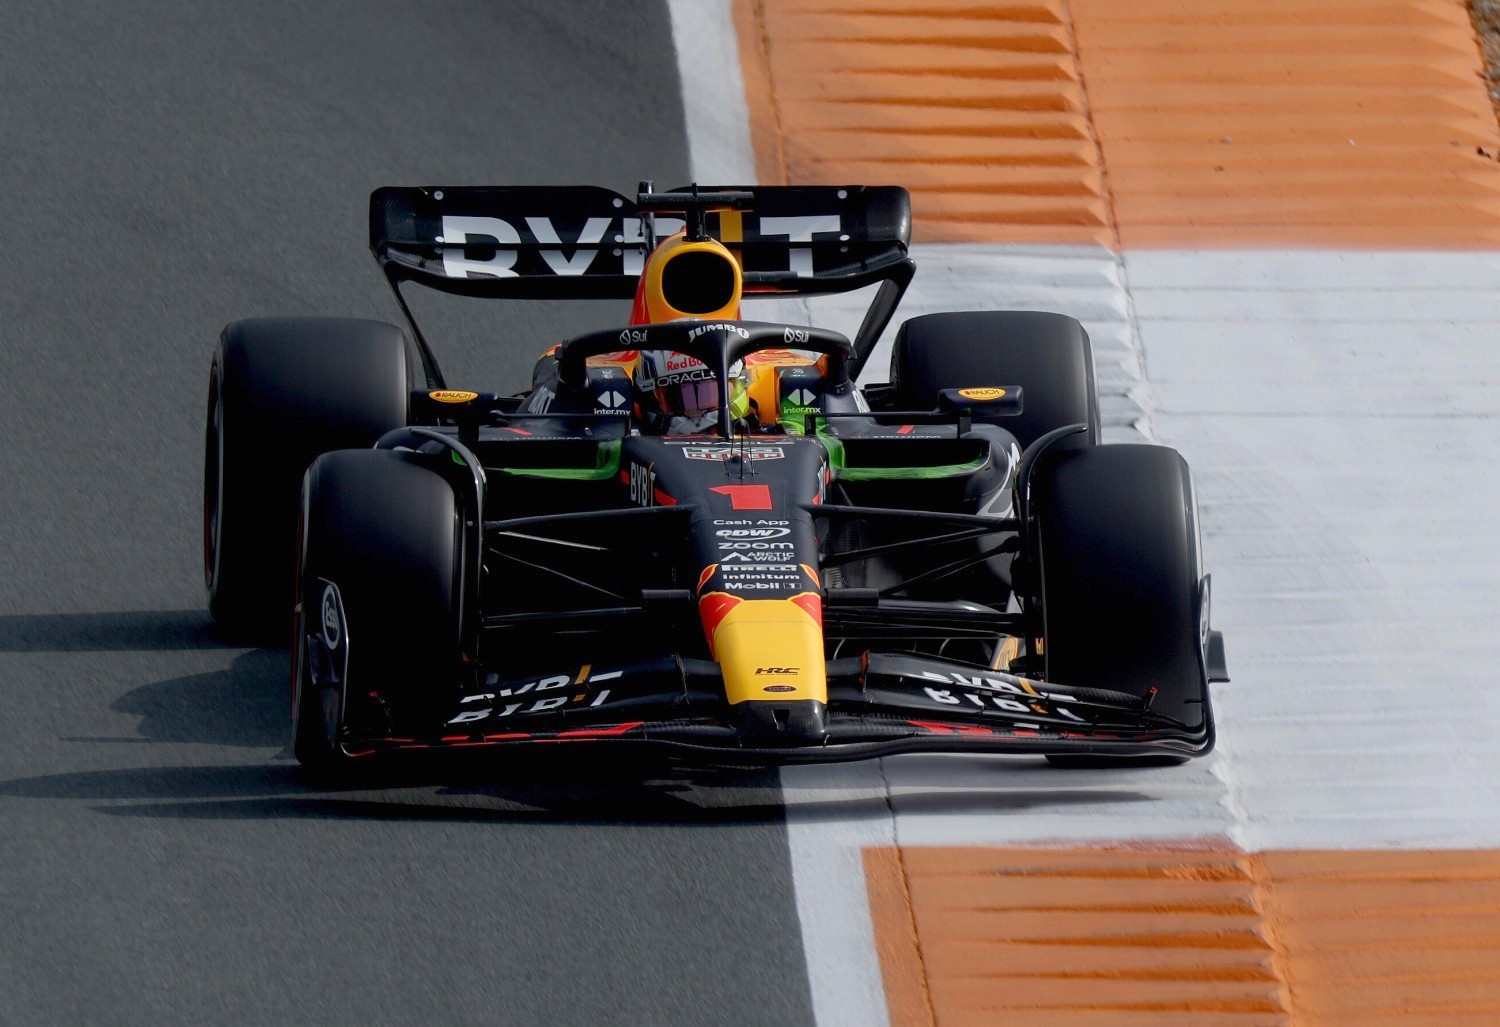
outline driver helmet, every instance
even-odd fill
[[[631,324],[649,324],[680,320],[739,320],[743,275],[737,259],[722,243],[712,237],[690,242],[683,231],[661,242],[648,258],[638,285]],[[709,425],[719,404],[719,389],[714,373],[699,360],[671,351],[642,351],[638,368],[638,387],[653,394],[658,408],[672,419],[671,432],[698,430]],[[749,400],[744,366],[741,360],[730,369],[730,415],[737,420],[749,412]]]
[[[637,385],[644,390],[651,392],[660,411],[673,417],[698,418],[716,411],[719,405],[719,386],[713,371],[697,359],[672,351],[641,351]],[[730,410],[732,419],[744,418],[749,410],[749,397],[743,360],[730,367]],[[703,426],[713,421],[710,417]]]

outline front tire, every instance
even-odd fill
[[[305,475],[293,655],[293,747],[296,758],[313,773],[338,771],[351,760],[346,742],[398,733],[415,735],[435,731],[458,683],[461,619],[461,552],[459,508],[452,486],[438,474],[419,465],[412,457],[385,450],[350,450],[323,454]],[[325,611],[336,610],[337,622],[331,629]]]
[[[1116,445],[1061,451],[1049,456],[1034,475],[1031,507],[1039,564],[1046,679],[1056,683],[1125,691],[1145,698],[1153,689],[1152,712],[1175,719],[1186,731],[1211,732],[1200,600],[1202,578],[1195,497],[1186,461],[1172,448],[1146,445]],[[1162,759],[1071,755],[1048,758],[1067,766],[1159,766]]]

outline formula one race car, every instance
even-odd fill
[[[204,535],[209,608],[221,622],[250,629],[291,615],[294,754],[324,772],[398,749],[517,749],[570,743],[655,749],[713,764],[816,762],[925,751],[1043,754],[1057,762],[1179,761],[1213,746],[1208,682],[1225,679],[1222,637],[1211,628],[1191,475],[1176,451],[1153,445],[1103,445],[1089,338],[1075,319],[1047,312],[951,312],[908,319],[896,335],[888,384],[855,384],[913,274],[908,193],[893,187],[752,187],[655,191],[646,182],[633,200],[599,188],[382,188],[371,196],[370,244],[412,329],[347,319],[271,318],[226,326],[209,378]],[[400,288],[411,282],[481,298],[633,298],[631,322],[567,340],[542,356],[531,391],[514,398],[449,386]],[[874,299],[854,340],[818,327],[741,319],[742,297],[840,292],[875,285]]]

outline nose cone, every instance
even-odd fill
[[[818,595],[809,592],[782,599],[742,599],[711,592],[700,599],[700,609],[712,651],[722,670],[728,703],[735,704],[773,701],[781,705],[794,700],[827,701],[826,671]]]
[[[747,600],[718,591],[700,597],[700,611],[710,646],[720,665],[727,700],[733,708],[736,726],[745,745],[784,745],[818,744],[826,738],[827,683],[818,594],[805,592],[789,598]]]
[[[813,700],[790,702],[746,702],[735,708],[736,726],[741,742],[747,746],[778,747],[821,744],[827,739],[826,704]]]

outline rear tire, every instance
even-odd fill
[[[1039,561],[1046,679],[1057,683],[1123,691],[1144,697],[1155,688],[1152,711],[1175,719],[1190,731],[1209,729],[1209,711],[1199,604],[1201,573],[1195,497],[1187,464],[1172,448],[1144,445],[1114,445],[1062,451],[1048,456],[1034,475],[1031,505]],[[1118,757],[1080,754],[1048,758],[1063,766],[1160,766],[1161,758]]]
[[[204,510],[204,565],[209,608],[216,621],[232,629],[253,633],[283,630],[290,607],[297,500],[302,473],[317,455],[331,450],[372,445],[379,436],[406,423],[408,402],[407,343],[399,328],[380,322],[329,318],[265,318],[231,323],[224,330],[211,367],[205,443]]]
[[[358,737],[429,732],[437,728],[458,681],[461,622],[460,524],[454,490],[442,477],[399,454],[383,450],[345,450],[321,455],[305,476],[293,651],[293,747],[296,758],[313,773],[337,771],[350,762],[342,743],[348,728]],[[342,647],[342,681],[315,683],[308,654],[327,644],[321,615],[326,603],[340,608],[342,622],[333,633],[339,643],[326,651],[336,656]],[[333,583],[337,597],[329,602],[325,582]]]
[[[935,410],[942,388],[1021,386],[1024,412],[997,422],[1016,437],[1022,449],[1049,431],[1075,423],[1088,424],[1087,442],[1097,444],[1100,434],[1100,415],[1091,348],[1086,330],[1076,319],[1057,313],[1030,311],[942,312],[909,319],[900,328],[893,348],[891,378],[903,409]]]

